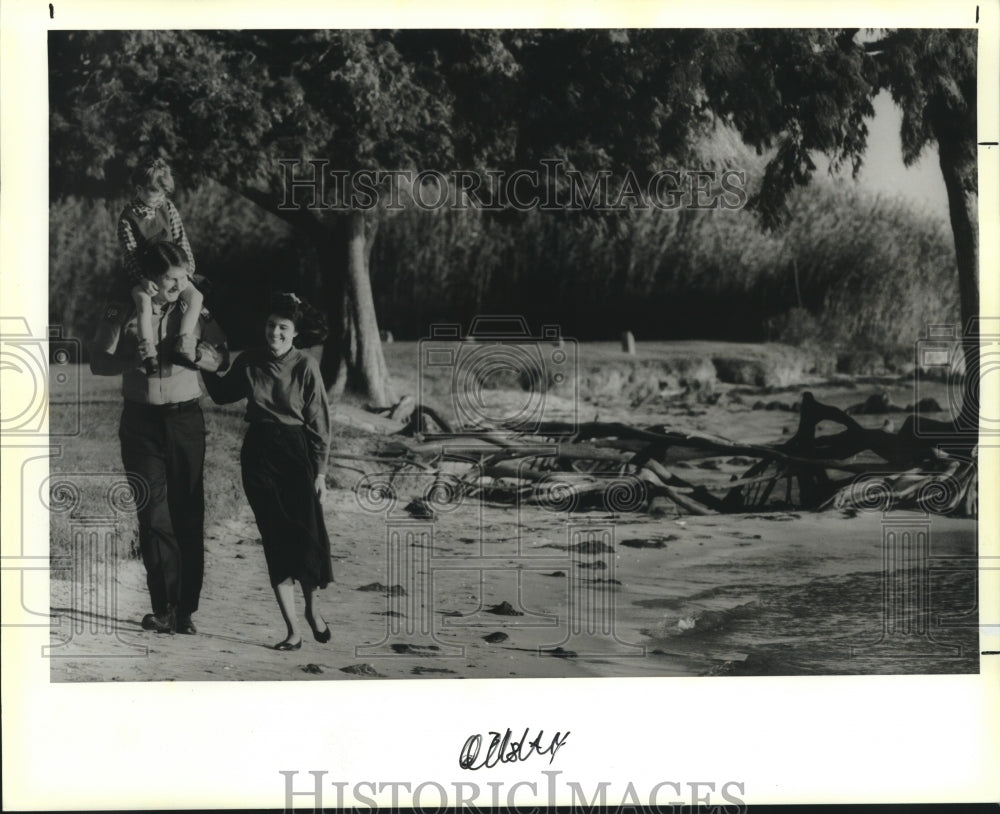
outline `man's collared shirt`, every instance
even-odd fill
[[[160,371],[148,376],[142,368],[138,353],[138,332],[137,315],[133,307],[122,303],[112,303],[107,306],[99,326],[93,349],[123,359],[136,359],[136,367],[122,373],[122,394],[126,401],[150,405],[178,404],[198,398],[203,394],[196,370],[170,362],[170,352],[174,349],[183,312],[183,303],[175,302],[162,305],[153,304],[152,325],[160,355]],[[213,371],[223,367],[224,351],[220,353],[213,345],[204,342],[199,345],[200,355],[198,365],[201,369]],[[214,323],[208,323],[204,312],[195,328],[195,338],[199,340],[206,332],[206,326],[211,325],[212,338],[224,344],[224,340]]]

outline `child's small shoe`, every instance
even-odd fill
[[[174,361],[184,366],[191,368],[197,368],[196,362],[197,358],[197,342],[194,336],[189,334],[182,334],[177,339],[172,357]]]
[[[150,340],[140,339],[138,343],[138,355],[140,359],[140,365],[147,376],[151,376],[155,375],[159,372],[160,368],[157,349],[156,345]]]

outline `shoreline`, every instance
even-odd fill
[[[334,635],[330,645],[314,643],[305,624],[302,650],[291,653],[274,652],[270,646],[283,637],[283,625],[268,582],[253,520],[245,515],[224,524],[210,524],[206,537],[206,577],[196,636],[152,634],[138,628],[148,603],[142,566],[138,559],[119,562],[116,575],[117,607],[107,632],[75,633],[51,664],[52,681],[342,680],[364,678],[436,678],[675,677],[746,672],[740,668],[755,651],[735,647],[710,626],[732,610],[760,598],[763,584],[786,593],[828,580],[852,581],[881,571],[881,516],[863,514],[847,520],[832,512],[691,518],[667,523],[642,516],[581,516],[570,521],[539,509],[522,516],[523,538],[506,536],[512,509],[484,508],[482,556],[469,555],[468,517],[456,511],[435,524],[431,555],[421,560],[434,566],[430,617],[421,615],[428,599],[419,589],[422,575],[416,572],[403,596],[364,587],[398,585],[405,567],[391,575],[383,530],[346,490],[334,490],[325,505],[334,554],[334,581],[322,594],[322,611]],[[831,673],[879,674],[911,671],[895,659],[868,661],[855,673],[847,647],[877,641],[881,628],[877,601],[859,609],[854,623],[862,633],[844,644],[843,666]],[[935,517],[934,556],[968,556],[976,522]],[[614,523],[613,550],[580,557],[570,550],[568,533],[607,527]],[[79,625],[88,619],[73,603],[74,582],[52,579],[52,612]],[[786,630],[762,629],[759,639],[808,639],[811,632],[800,623]],[[567,602],[569,586],[576,585],[575,601],[592,602],[573,632]],[[898,522],[921,521],[915,513],[897,512],[891,519]],[[525,616],[490,614],[504,603]],[[663,546],[636,547],[625,543],[643,540]],[[481,586],[474,566],[488,565]],[[60,641],[59,625],[51,630],[52,645]],[[971,671],[967,656],[957,673]],[[613,636],[601,626],[611,619]]]

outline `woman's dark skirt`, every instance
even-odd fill
[[[309,453],[306,433],[304,427],[263,422],[250,425],[242,446],[241,459],[243,486],[260,531],[271,584],[276,585],[291,577],[300,582],[304,588],[316,587],[323,588],[333,579],[330,546],[320,503],[314,488],[316,472]]]

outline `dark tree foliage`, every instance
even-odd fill
[[[561,160],[567,168],[635,175],[640,182],[672,163],[689,158],[702,136],[720,120],[769,159],[761,187],[751,202],[769,227],[780,223],[789,191],[810,181],[818,152],[857,172],[864,157],[873,97],[887,88],[903,111],[902,145],[908,162],[936,143],[949,196],[964,320],[978,313],[975,144],[976,32],[960,30],[724,30],[244,31],[79,31],[50,33],[51,195],[117,196],[138,157],[151,152],[167,155],[182,176],[214,179],[293,224],[314,246],[324,265],[325,304],[333,327],[324,354],[324,374],[334,389],[350,387],[383,406],[392,400],[378,337],[368,267],[379,211],[281,208],[285,196],[283,159],[325,159],[337,170],[490,169],[536,168],[545,159]]]

